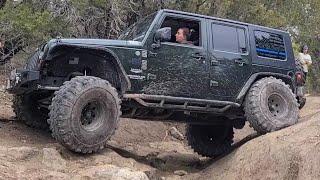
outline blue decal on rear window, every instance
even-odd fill
[[[282,36],[278,34],[269,33],[260,31],[255,31],[255,37],[256,49],[258,56],[264,57],[277,59],[281,60],[285,60],[287,56],[286,53],[285,48],[284,41]]]

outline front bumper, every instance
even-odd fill
[[[7,81],[7,85],[6,90],[11,93],[16,94],[20,94],[32,89],[36,83],[34,83],[40,79],[40,75],[39,71],[35,71],[22,69],[16,69],[12,71],[11,72],[9,78]]]

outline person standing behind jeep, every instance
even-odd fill
[[[304,74],[305,74],[305,78],[307,78],[308,70],[308,68],[312,63],[311,57],[308,52],[308,47],[309,46],[305,45],[301,48],[301,50],[298,56],[298,60],[299,60],[303,68]]]
[[[184,28],[179,28],[175,36],[176,38],[176,42],[180,43],[181,44],[187,44],[192,45],[194,44],[190,41],[188,41],[190,36],[190,32],[189,28],[183,27]]]

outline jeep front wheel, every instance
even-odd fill
[[[92,153],[104,148],[108,140],[109,140],[116,130],[121,113],[120,108],[120,100],[117,92],[108,81],[96,77],[84,76],[76,77],[64,83],[55,94],[50,107],[49,119],[48,121],[53,137],[63,145],[72,151],[84,153]]]
[[[44,130],[49,128],[47,121],[49,111],[45,108],[42,108],[38,102],[37,102],[41,96],[39,94],[33,93],[28,93],[30,94],[16,95],[13,98],[13,104],[12,106],[17,118],[29,126],[38,129],[42,129]]]
[[[268,77],[260,80],[254,83],[248,93],[245,100],[245,105],[244,109],[246,118],[254,129],[259,133],[263,134],[268,132],[275,131],[280,129],[297,123],[298,120],[299,106],[296,99],[289,86],[282,81],[273,77]]]
[[[231,150],[231,146],[233,142],[233,127],[228,125],[196,125],[188,124],[187,129],[187,137],[188,143],[195,152],[203,156],[212,157],[218,156]]]

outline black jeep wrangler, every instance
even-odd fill
[[[216,156],[229,150],[233,142],[233,128],[241,129],[247,120],[258,133],[265,133],[277,130],[297,123],[299,108],[298,100],[303,99],[303,75],[296,67],[289,34],[283,31],[235,21],[171,10],[162,10],[146,17],[129,28],[116,40],[92,39],[54,39],[40,47],[28,61],[25,68],[12,71],[8,84],[8,91],[15,94],[14,110],[18,118],[33,127],[45,128],[49,126],[55,139],[71,150],[83,153],[92,153],[104,148],[106,144],[117,128],[120,116],[148,120],[168,120],[187,123],[187,136],[189,144],[198,153],[205,156]],[[189,29],[186,37],[189,43],[177,43],[175,35],[179,28]]]

